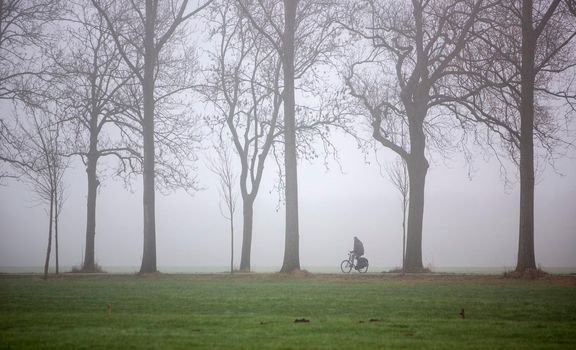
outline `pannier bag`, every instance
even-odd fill
[[[357,268],[360,269],[361,269],[367,266],[368,265],[368,261],[365,257],[361,257],[357,259]]]

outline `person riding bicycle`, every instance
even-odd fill
[[[364,256],[364,249],[363,244],[355,235],[354,239],[354,243],[353,250],[350,252],[353,253],[353,261],[355,257],[356,261],[358,261],[358,257],[359,259],[363,254]]]

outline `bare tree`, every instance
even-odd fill
[[[442,117],[454,113],[445,104],[444,96],[453,97],[452,102],[457,103],[467,96],[455,96],[450,89],[462,72],[453,69],[454,60],[461,55],[467,43],[473,39],[472,29],[479,15],[489,4],[481,0],[425,1],[385,1],[368,0],[356,2],[348,7],[346,20],[342,22],[352,36],[363,39],[369,44],[368,53],[362,58],[356,58],[344,75],[346,85],[359,106],[359,113],[367,116],[371,124],[373,138],[383,146],[398,154],[406,163],[409,175],[409,211],[408,215],[405,269],[410,272],[422,271],[422,240],[425,181],[429,165],[426,153],[430,145],[445,152],[448,146],[454,122]],[[404,136],[408,137],[406,148],[400,141]],[[402,130],[407,130],[408,135],[399,135]]]
[[[142,263],[140,273],[157,272],[156,253],[155,196],[155,126],[156,102],[158,98],[156,80],[157,76],[162,73],[162,54],[167,45],[184,23],[208,5],[210,0],[192,10],[188,10],[188,0],[180,2],[161,2],[154,0],[147,0],[143,3],[137,3],[133,1],[108,1],[92,0],[93,4],[105,20],[108,28],[125,63],[132,71],[141,87],[142,93],[143,172],[144,241]]]
[[[335,25],[333,14],[336,6],[330,1],[286,0],[252,1],[236,0],[245,16],[249,19],[252,26],[264,37],[277,53],[282,65],[282,86],[283,118],[282,122],[284,162],[283,174],[285,183],[286,222],[285,247],[283,263],[281,271],[286,272],[300,269],[298,203],[297,164],[298,149],[297,134],[298,129],[307,130],[296,117],[297,109],[295,94],[297,87],[296,82],[306,76],[312,68],[325,61],[335,49],[338,30]],[[326,123],[311,123],[308,129],[313,129]]]
[[[234,192],[234,185],[237,180],[237,176],[234,171],[232,163],[232,156],[230,153],[230,148],[221,143],[215,150],[217,157],[209,162],[208,166],[211,171],[218,176],[220,187],[220,194],[221,200],[219,204],[220,210],[223,217],[230,222],[230,242],[231,246],[230,265],[230,273],[234,273],[234,215],[236,208],[236,196]]]
[[[54,226],[56,273],[59,272],[58,222],[64,199],[62,177],[67,164],[62,158],[60,147],[62,140],[59,128],[44,120],[49,113],[37,109],[43,102],[45,89],[43,85],[50,79],[50,67],[42,57],[42,51],[54,43],[50,27],[64,10],[65,4],[58,0],[23,1],[17,0],[2,0],[0,4],[0,100],[12,100],[15,110],[28,106],[33,116],[33,123],[23,124],[17,121],[8,121],[14,116],[0,115],[0,160],[16,169],[16,173],[0,173],[0,178],[5,177],[17,178],[26,181],[41,199],[49,202],[49,236],[44,273],[47,278]],[[37,117],[36,113],[42,113],[42,118]]]
[[[60,105],[59,122],[69,143],[67,154],[80,156],[86,168],[87,184],[86,240],[84,259],[81,270],[85,272],[96,272],[95,257],[96,207],[98,189],[101,182],[99,176],[99,161],[103,158],[111,156],[116,157],[121,165],[118,172],[125,170],[135,171],[135,164],[141,163],[141,156],[124,136],[132,130],[126,130],[127,121],[123,119],[122,113],[126,110],[127,101],[121,100],[121,91],[132,77],[131,72],[122,65],[122,60],[113,40],[107,30],[104,20],[95,9],[91,8],[89,0],[71,4],[71,11],[62,22],[63,27],[59,32],[61,46],[47,51],[46,58],[53,61],[51,73],[54,77],[51,81],[49,94]],[[110,137],[111,133],[120,134],[121,137]]]
[[[233,3],[225,1],[214,3],[209,19],[214,27],[214,35],[219,41],[212,60],[214,64],[209,71],[206,82],[202,87],[202,93],[218,112],[208,119],[212,127],[222,133],[221,128],[226,128],[241,164],[239,183],[243,204],[243,234],[240,270],[250,272],[254,208],[254,202],[258,193],[263,175],[266,161],[273,145],[280,138],[279,125],[279,117],[282,98],[280,88],[281,63],[276,51],[257,31],[253,31],[247,18],[241,15],[241,10]]]
[[[49,220],[47,249],[44,267],[44,278],[47,278],[54,232],[56,229],[56,272],[59,272],[57,237],[58,221],[64,198],[64,186],[63,177],[69,161],[61,154],[61,138],[59,125],[49,113],[40,109],[29,109],[29,119],[24,122],[18,122],[16,134],[25,140],[21,145],[20,161],[14,164],[20,174],[20,179],[28,184],[38,197],[40,201],[48,205]]]
[[[534,146],[533,142],[536,106],[535,101],[536,82],[540,71],[563,72],[574,67],[574,60],[559,62],[562,58],[563,51],[576,35],[576,18],[573,11],[567,14],[567,9],[560,8],[560,0],[552,0],[549,4],[543,1],[535,9],[532,0],[523,0],[521,20],[522,30],[522,55],[520,81],[520,116],[521,120],[520,135],[520,210],[519,241],[516,271],[521,272],[530,269],[536,269],[534,249]],[[559,38],[553,36],[565,30],[564,36]],[[566,4],[575,4],[566,0]],[[539,12],[535,17],[534,13],[535,10]],[[561,92],[554,95],[562,96]]]
[[[483,16],[482,25],[477,28],[477,39],[470,46],[467,54],[459,65],[470,72],[482,72],[482,74],[469,74],[466,79],[462,79],[460,86],[470,92],[466,107],[472,115],[470,119],[484,123],[493,134],[499,137],[503,147],[518,167],[520,176],[520,203],[519,238],[516,271],[521,274],[536,270],[534,243],[534,211],[535,161],[539,158],[551,158],[557,148],[566,144],[560,137],[561,132],[566,132],[566,121],[561,116],[573,115],[576,98],[573,83],[576,72],[575,53],[576,21],[575,2],[568,0],[524,0],[520,2],[497,1],[497,5]],[[551,105],[560,106],[563,102],[568,113],[557,113]],[[498,153],[495,140],[488,139],[484,141]]]

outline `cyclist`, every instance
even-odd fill
[[[355,257],[356,261],[358,261],[358,257],[359,259],[363,254],[364,256],[364,249],[363,244],[355,235],[354,239],[354,243],[353,250],[350,252],[353,253],[353,261]]]

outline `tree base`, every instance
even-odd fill
[[[294,270],[287,272],[280,271],[279,274],[287,275],[295,277],[307,277],[312,275],[309,271],[302,269],[294,269]]]
[[[89,266],[87,267],[83,266],[79,267],[73,267],[70,272],[73,273],[105,273],[107,272],[102,269],[102,267],[95,263],[93,266]]]
[[[389,272],[409,273],[433,273],[433,272],[430,268],[420,267],[406,267],[403,269],[401,268],[395,269]]]
[[[503,277],[507,278],[528,279],[537,279],[549,276],[549,274],[540,268],[527,268],[523,269],[517,269],[513,271],[508,271],[504,272]]]
[[[146,277],[150,276],[151,277],[155,276],[159,276],[163,274],[161,272],[156,270],[157,271],[149,272],[140,272],[136,273],[136,275]]]

